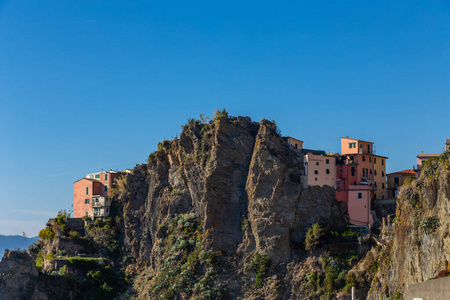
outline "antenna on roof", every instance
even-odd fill
[[[346,137],[347,138],[349,138],[348,134]]]

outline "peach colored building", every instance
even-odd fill
[[[403,185],[405,179],[410,178],[415,178],[417,173],[413,170],[411,169],[407,169],[409,170],[405,170],[397,172],[387,174],[387,192],[388,190],[387,197],[389,199],[393,199],[397,197],[398,192],[398,188]]]
[[[290,145],[291,149],[299,149],[299,150],[303,149],[303,141],[290,137],[287,137],[287,140]]]
[[[325,186],[325,185],[333,187],[336,183],[336,157],[331,155],[320,155],[309,152],[305,155],[304,161],[305,167],[305,174],[307,177],[309,187],[310,186]]]
[[[110,212],[110,207],[111,203],[109,199],[111,188],[113,186],[115,179],[124,173],[110,170],[107,172],[101,172],[88,174],[83,178],[74,183],[74,218],[80,218],[87,216],[93,218],[100,218],[107,217]]]

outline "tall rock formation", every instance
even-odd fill
[[[444,152],[440,158],[427,160],[423,165],[420,178],[401,188],[399,196],[394,227],[394,239],[388,243],[381,258],[379,271],[372,285],[368,299],[380,299],[394,295],[403,291],[405,285],[424,281],[437,275],[440,271],[448,268],[450,260],[450,163],[450,152]]]

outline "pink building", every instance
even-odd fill
[[[341,155],[336,158],[336,199],[347,203],[349,217],[352,224],[357,225],[373,225],[373,214],[371,209],[372,201],[379,199],[385,199],[386,195],[386,161],[387,157],[380,156],[375,154],[373,148],[374,143],[346,137],[341,137]]]
[[[93,219],[106,217],[109,215],[111,203],[109,198],[115,179],[125,173],[110,170],[107,172],[103,172],[88,174],[83,178],[74,183],[74,218],[80,218],[87,216]]]

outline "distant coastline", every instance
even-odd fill
[[[26,238],[26,243],[23,237],[19,235],[0,235],[0,258],[2,258],[5,250],[8,249],[10,250],[19,249],[23,250],[38,240],[38,236]]]

